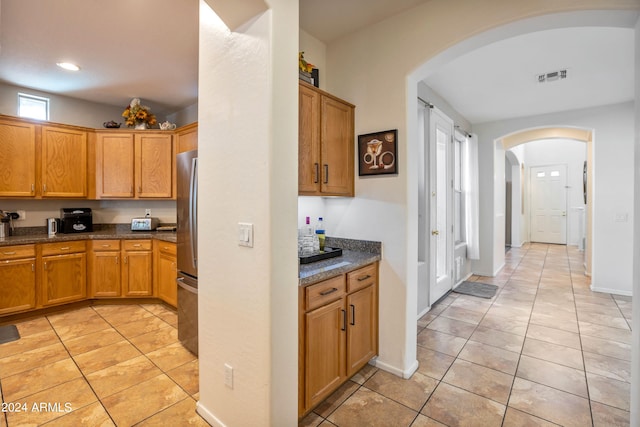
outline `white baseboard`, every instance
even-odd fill
[[[226,427],[226,425],[210,412],[207,408],[202,405],[199,400],[196,405],[196,412],[212,426],[215,427]]]
[[[418,370],[419,364],[416,359],[409,368],[405,370],[398,369],[397,367],[387,364],[378,358],[373,364],[376,367],[382,370],[390,373],[404,379],[408,379]]]
[[[418,313],[416,321],[417,320],[419,319],[431,310],[431,306],[429,306],[422,311],[423,312]]]
[[[632,291],[627,291],[618,289],[608,288],[598,286],[591,284],[590,289],[594,292],[606,293],[611,294],[631,297],[632,295]]]

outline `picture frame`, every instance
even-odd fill
[[[362,135],[358,135],[358,154],[359,176],[371,176],[393,174],[398,174],[397,137],[397,129],[392,129]]]

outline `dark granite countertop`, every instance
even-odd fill
[[[299,286],[306,286],[347,273],[377,261],[381,260],[381,243],[377,242],[347,239],[326,237],[326,245],[329,247],[343,248],[343,252],[341,256],[307,264],[299,264]]]
[[[155,239],[170,242],[176,242],[176,233],[164,231],[144,231],[134,232],[130,230],[130,225],[116,225],[112,226],[100,225],[94,225],[94,232],[63,234],[58,232],[55,237],[49,237],[45,227],[34,227],[28,230],[17,229],[16,235],[10,236],[0,240],[0,246],[42,243],[51,243],[68,241],[87,240],[114,239]]]

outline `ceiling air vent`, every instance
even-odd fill
[[[537,79],[539,83],[551,82],[559,80],[566,79],[568,75],[567,74],[567,69],[562,69],[564,70],[560,70],[537,75]]]

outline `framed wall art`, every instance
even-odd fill
[[[393,129],[358,136],[358,154],[359,176],[364,176],[390,174],[398,174],[397,143],[397,129]]]

